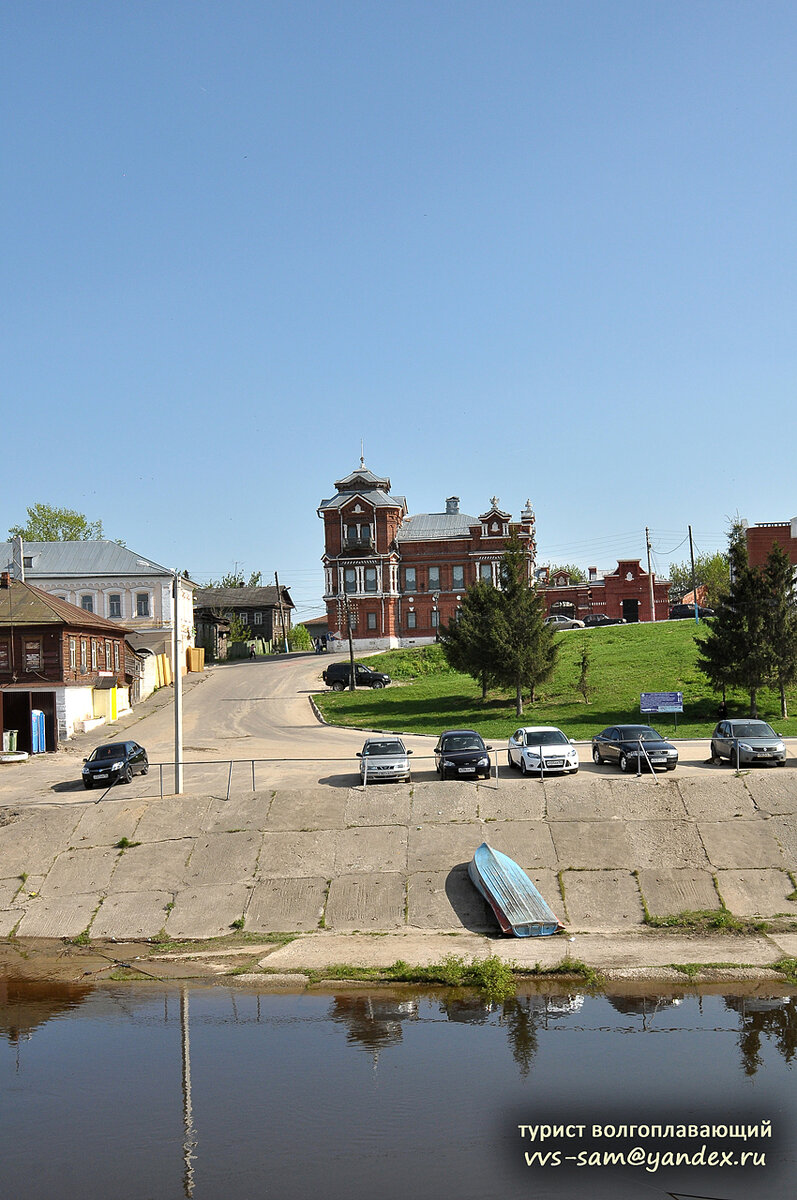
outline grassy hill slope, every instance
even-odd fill
[[[374,669],[387,671],[399,683],[386,689],[323,694],[315,698],[328,721],[353,727],[435,734],[446,728],[477,728],[485,737],[506,738],[518,724],[551,724],[560,726],[571,738],[587,739],[610,723],[640,721],[640,692],[682,691],[685,711],[678,715],[678,736],[708,738],[714,726],[719,699],[696,666],[695,624],[689,621],[607,627],[558,633],[560,651],[554,678],[543,686],[533,706],[525,702],[522,720],[516,719],[513,697],[504,691],[492,691],[483,703],[478,685],[467,676],[449,670],[439,647],[387,652],[367,660]],[[765,689],[759,695],[759,715],[785,735],[797,735],[797,718],[781,721],[778,695]],[[590,648],[591,664],[588,677],[589,703],[575,690],[580,675],[578,663],[584,643]],[[728,696],[729,716],[743,716],[748,714],[748,697],[735,691]],[[672,713],[650,720],[664,735],[676,733]],[[789,697],[790,711],[797,711],[797,689]]]

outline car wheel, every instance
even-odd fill
[[[592,753],[593,761],[596,765],[602,765],[603,761],[599,748],[595,746]]]
[[[574,774],[578,773],[579,768],[575,766],[570,772],[571,775],[576,775]]]
[[[507,762],[510,769],[514,769],[515,765],[514,761],[512,757],[511,752],[507,751]]]
[[[89,779],[84,779],[83,784],[85,789],[90,790],[93,788],[93,781]]]
[[[784,759],[778,760],[777,759],[776,765],[780,767],[785,767],[786,763],[785,757]]]
[[[717,747],[712,740],[711,747],[711,761],[721,764],[722,758]]]
[[[619,758],[619,766],[621,771],[626,772],[629,770],[629,760],[626,754],[622,753]]]
[[[123,779],[126,784],[131,784],[133,777],[133,772],[132,767],[128,764],[124,769],[122,776]]]
[[[677,765],[677,761],[672,763],[668,763],[666,768],[668,771],[672,771],[676,769]]]
[[[149,770],[149,766],[148,762],[145,762],[144,766],[142,768],[141,774],[145,775],[147,774]]]
[[[337,680],[332,683],[332,690],[339,692],[345,690],[345,685],[342,680]]]
[[[383,681],[375,681],[372,685],[372,689],[379,689],[384,688],[385,685]]]
[[[520,769],[521,775],[525,777],[528,773],[528,770],[525,759],[521,756],[520,763]]]

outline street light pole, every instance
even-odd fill
[[[179,574],[175,570],[173,582],[173,657],[174,717],[174,756],[175,764],[174,791],[177,796],[183,793],[182,710],[182,672],[181,668],[182,650],[182,639],[180,623],[180,589]]]

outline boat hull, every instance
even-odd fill
[[[553,935],[563,927],[526,874],[512,859],[484,843],[477,850],[468,868],[471,881],[490,906],[503,932],[518,937],[540,937]]]

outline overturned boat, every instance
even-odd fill
[[[508,856],[483,843],[476,851],[468,869],[471,880],[492,909],[503,932],[519,937],[538,936],[549,936],[564,928],[524,871]]]

